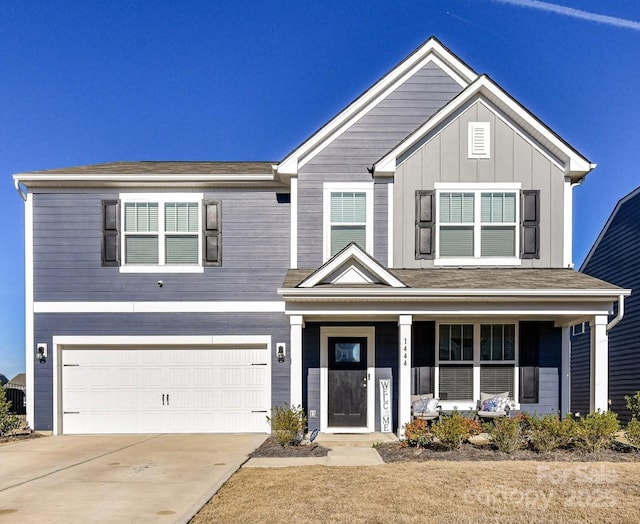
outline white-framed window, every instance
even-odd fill
[[[163,194],[134,194],[120,194],[122,218],[121,272],[179,272],[202,271],[202,194]]]
[[[587,321],[588,322],[583,322],[572,326],[572,334],[575,336],[585,334],[589,326],[589,322]]]
[[[519,210],[520,194],[519,185],[501,186],[490,184],[480,184],[470,188],[456,183],[456,185],[442,185],[436,188],[436,264],[470,264],[519,264]]]
[[[371,183],[325,183],[323,188],[324,210],[324,241],[323,252],[325,260],[329,259],[353,241],[371,255],[373,248],[373,187]]]
[[[517,381],[517,325],[498,323],[440,323],[437,327],[437,353],[436,357],[437,379],[436,396],[443,402],[462,408],[467,405],[473,408],[481,393],[500,393],[508,391],[511,398],[517,398],[519,385]]]

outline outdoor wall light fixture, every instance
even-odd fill
[[[277,358],[279,363],[283,363],[285,362],[286,350],[286,344],[284,343],[278,343],[276,344],[276,348]]]
[[[164,286],[164,282],[162,280],[158,280],[157,282],[157,286],[161,288]]]
[[[36,356],[38,360],[41,364],[45,364],[47,357],[47,344],[45,343],[38,343],[36,346]]]

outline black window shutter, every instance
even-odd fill
[[[540,258],[539,250],[540,248],[540,229],[539,225],[540,219],[540,194],[539,190],[522,190],[521,220],[521,259],[535,259]]]
[[[102,237],[101,256],[102,266],[107,267],[116,267],[120,265],[120,206],[118,200],[102,200]]]
[[[519,398],[520,403],[534,404],[539,402],[539,365],[540,323],[536,322],[520,322],[519,329],[519,365],[520,369]]]
[[[435,220],[435,192],[432,190],[418,190],[416,193],[416,236],[415,259],[433,259],[435,255],[434,228]]]
[[[222,265],[222,248],[221,225],[221,202],[216,200],[205,200],[203,203],[203,265],[209,267],[218,267]]]

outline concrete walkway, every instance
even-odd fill
[[[256,467],[270,468],[314,465],[333,466],[372,466],[384,464],[384,462],[374,447],[376,443],[392,442],[398,440],[394,434],[377,432],[366,434],[340,434],[320,433],[314,443],[331,449],[325,457],[266,457],[252,458],[242,466],[248,468]]]
[[[198,434],[194,435],[136,435],[58,436],[46,437],[0,446],[0,522],[47,523],[186,523],[193,515],[245,461],[250,453],[266,439],[267,434]]]
[[[380,456],[374,448],[369,448],[349,446],[335,446],[329,451],[327,456],[323,457],[297,457],[291,458],[287,457],[271,458],[262,457],[256,458],[252,458],[243,465],[244,468],[256,468],[260,467],[265,468],[290,467],[315,465],[332,466],[365,466],[380,465],[384,463]]]

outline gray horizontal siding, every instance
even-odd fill
[[[587,329],[585,333],[579,335],[573,336],[571,342],[571,350],[570,407],[571,412],[585,414],[589,412],[590,408],[590,329]]]
[[[300,171],[299,184],[298,253],[299,267],[317,267],[323,263],[322,182],[371,182],[371,177],[367,169],[461,91],[460,86],[435,64],[429,63],[413,75],[309,162]],[[386,245],[387,228],[380,225],[387,219],[384,211],[377,211],[374,229],[374,256],[383,264],[387,264]]]
[[[272,406],[290,402],[290,361],[288,357],[285,363],[278,363],[275,353],[275,343],[284,342],[289,346],[289,324],[284,314],[168,314],[35,314],[34,334],[36,343],[46,342],[52,349],[53,336],[109,336],[126,335],[130,336],[219,335],[264,335],[271,336],[272,348],[271,354],[272,374]],[[35,430],[53,430],[53,357],[49,358],[44,365],[36,360],[34,354]]]
[[[609,396],[612,410],[619,414],[619,418],[626,422],[630,416],[624,396],[633,394],[640,389],[640,265],[638,261],[640,257],[640,195],[636,195],[620,205],[616,214],[585,267],[581,271],[592,276],[602,279],[622,287],[632,289],[632,295],[626,298],[624,319],[609,332]],[[573,346],[573,353],[583,359],[588,358],[588,348],[584,344],[575,342]],[[588,392],[588,385],[581,382],[578,387]],[[573,339],[584,339],[585,335]]]
[[[520,410],[532,414],[536,413],[541,415],[548,414],[557,414],[559,411],[559,376],[557,368],[543,368],[539,368],[539,390],[538,403],[525,404],[521,404]]]
[[[222,200],[222,249],[223,265],[219,268],[205,268],[204,273],[188,274],[121,274],[118,268],[101,268],[101,200],[118,198],[118,193],[34,194],[34,300],[39,301],[118,301],[141,300],[278,300],[276,290],[281,284],[289,264],[290,205],[277,203],[275,191],[244,189],[207,192],[204,198]],[[154,284],[160,278],[166,283],[162,290]]]

